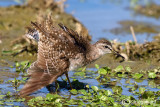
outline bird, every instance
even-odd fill
[[[29,32],[25,35],[29,38],[33,39],[38,42],[38,47],[37,60],[31,64],[27,71],[29,78],[28,80],[19,93],[22,97],[29,95],[34,92],[54,82],[56,82],[57,78],[65,74],[70,85],[70,86],[72,90],[72,86],[68,76],[68,72],[87,65],[91,63],[108,53],[112,53],[113,52],[118,55],[122,56],[112,48],[112,46],[111,42],[106,39],[101,39],[92,45],[89,40],[85,37],[81,35],[80,35],[75,31],[71,29],[60,23],[56,26],[53,22],[51,18],[51,16],[49,16],[49,17],[40,23],[35,22],[31,22],[32,27],[27,27]]]

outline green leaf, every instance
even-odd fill
[[[17,61],[15,65],[17,66],[15,67],[17,67],[21,66],[20,65],[19,61],[18,63]]]
[[[144,76],[142,75],[144,74],[137,73],[131,75],[134,77],[132,78],[139,79]]]
[[[79,76],[85,76],[85,72],[75,72],[74,75]]]
[[[99,69],[100,68],[98,64],[95,64],[96,69]]]
[[[113,103],[114,102],[114,98],[110,97],[108,97],[108,101],[112,102]]]
[[[20,63],[23,67],[24,66],[28,63],[30,62],[28,61],[23,61]]]
[[[108,72],[106,73],[111,72],[111,68],[107,67],[103,67],[103,69],[104,69]]]
[[[92,89],[96,92],[99,90],[97,86],[91,86]]]
[[[145,92],[145,88],[141,87],[139,89],[139,93],[142,94]]]
[[[121,94],[122,92],[122,87],[120,86],[114,86],[112,89],[113,92],[117,94]]]
[[[120,72],[124,71],[124,67],[121,65],[117,66],[114,70],[117,72]]]
[[[143,95],[142,94],[142,98],[149,99],[150,98],[154,98],[155,97],[155,93],[152,91],[145,91]]]
[[[107,100],[107,96],[103,95],[102,96],[101,95],[99,99],[103,101],[106,101]]]
[[[5,104],[9,106],[13,105],[15,105],[11,103],[7,103]]]
[[[78,90],[78,93],[85,95],[87,95],[87,93],[83,88],[82,90]]]
[[[158,89],[160,89],[160,86],[157,86]]]
[[[29,78],[25,77],[23,78],[21,79],[23,80],[27,80]]]
[[[119,75],[117,76],[122,78],[123,76],[123,78],[127,75],[123,74],[117,74]]]
[[[99,75],[94,79],[100,79],[101,75]]]
[[[35,97],[35,101],[38,101],[43,100],[42,96],[37,96],[39,97]]]
[[[6,95],[0,95],[0,99],[3,99],[5,96]]]
[[[83,67],[82,71],[80,72],[85,72],[86,71],[86,67]]]
[[[56,98],[55,103],[59,103],[61,100],[62,99],[57,99]]]
[[[89,85],[85,85],[87,86],[85,87],[89,89]]]
[[[125,68],[127,72],[131,72],[131,68],[128,66],[126,67]]]
[[[106,90],[104,91],[105,95],[109,96],[113,94],[112,93],[110,90]]]
[[[55,94],[54,95],[49,93],[46,95],[46,99],[50,101],[53,101],[51,100],[61,97],[59,95]]]
[[[73,89],[69,91],[71,92],[71,93],[75,95],[79,92],[75,89]]]
[[[5,103],[2,101],[0,101],[0,105],[3,105]]]
[[[157,77],[156,76],[155,72],[149,72],[148,75],[148,77],[153,79]]]
[[[2,51],[2,55],[3,54],[13,53],[13,51],[4,51],[6,50]]]
[[[49,93],[46,95],[46,97],[50,102],[53,98],[53,95]]]
[[[107,73],[107,71],[105,69],[101,68],[98,70],[98,73],[102,75],[106,75]]]

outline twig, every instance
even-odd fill
[[[133,37],[135,43],[137,44],[137,40],[135,35],[134,30],[132,26],[130,26],[131,33]]]
[[[25,45],[24,49],[23,49],[19,52],[17,52],[12,54],[13,56],[14,57],[18,55],[19,54],[23,53],[23,52],[27,51],[27,47]]]

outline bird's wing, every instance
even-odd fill
[[[20,91],[20,93],[19,91],[21,97],[23,97],[32,93],[43,87],[48,85],[54,81],[58,78],[58,75],[60,75],[60,71],[59,74],[55,75],[49,74],[45,71],[43,69],[39,68],[39,64],[38,66],[37,62],[34,62],[28,70],[29,75],[30,77],[26,84],[24,86]]]
[[[27,82],[23,88],[20,92],[21,97],[22,96],[25,96],[47,85],[48,85],[54,81],[65,72],[67,72],[69,67],[69,58],[74,57],[76,57],[75,56],[79,50],[74,44],[72,40],[66,36],[68,34],[64,32],[60,32],[59,30],[55,29],[52,32],[48,33],[46,29],[45,29],[40,25],[37,23],[33,23],[32,21],[32,23],[39,34],[38,49],[38,54],[37,61],[33,63],[29,69],[28,68],[28,73],[30,77],[30,78]]]
[[[62,57],[61,53],[58,53],[60,52],[54,50],[54,48],[51,48],[52,46],[53,45],[49,46],[50,45],[40,41],[38,43],[38,57],[36,62],[34,62],[28,70],[29,71],[27,71],[30,77],[29,79],[23,88],[20,92],[21,97],[22,96],[25,96],[41,88],[50,84],[54,81],[65,72],[67,72],[69,67],[69,62],[66,57]]]
[[[55,33],[55,31],[58,31],[63,32],[63,36],[60,37],[66,36],[65,37],[71,42],[75,44],[73,45],[77,45],[78,48],[81,48],[81,51],[85,51],[84,52],[88,50],[89,50],[90,46],[90,41],[84,36],[80,35],[75,31],[71,29],[67,28],[67,27],[60,23],[58,24],[61,29],[59,29],[56,27],[54,25],[50,15],[49,15],[47,19],[44,21],[42,23],[43,28],[49,32],[50,33]],[[57,35],[58,37],[61,35]]]
[[[75,31],[71,29],[70,29],[63,25],[64,24],[59,23],[58,25],[62,28],[64,32],[65,32],[72,38],[73,38],[74,41],[77,46],[78,44],[78,47],[80,47],[85,51],[87,51],[90,47],[90,41],[85,37],[81,35],[80,35]]]
[[[79,35],[76,31],[72,31],[74,30],[68,28],[62,24],[60,23],[58,24],[61,29],[57,28],[53,23],[52,18],[51,20],[51,16],[47,16],[49,17],[45,20],[41,22],[43,23],[39,24],[35,22],[35,23],[32,22],[33,27],[34,25],[34,29],[29,27],[27,27],[28,29],[28,33],[25,35],[29,38],[34,40],[39,41],[39,32],[36,30],[38,29],[44,33],[45,35],[46,33],[46,32],[57,38],[57,37],[61,39],[62,41],[62,39],[66,39],[67,37],[67,41],[68,40],[80,49],[81,51],[86,52],[90,49],[90,42],[86,37]],[[36,29],[35,27],[36,25]],[[60,32],[62,33],[59,33]]]

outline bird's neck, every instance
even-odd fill
[[[91,45],[91,46],[87,53],[86,52],[86,57],[87,61],[91,63],[92,62],[98,59],[102,56],[102,54],[98,48],[94,45]]]

